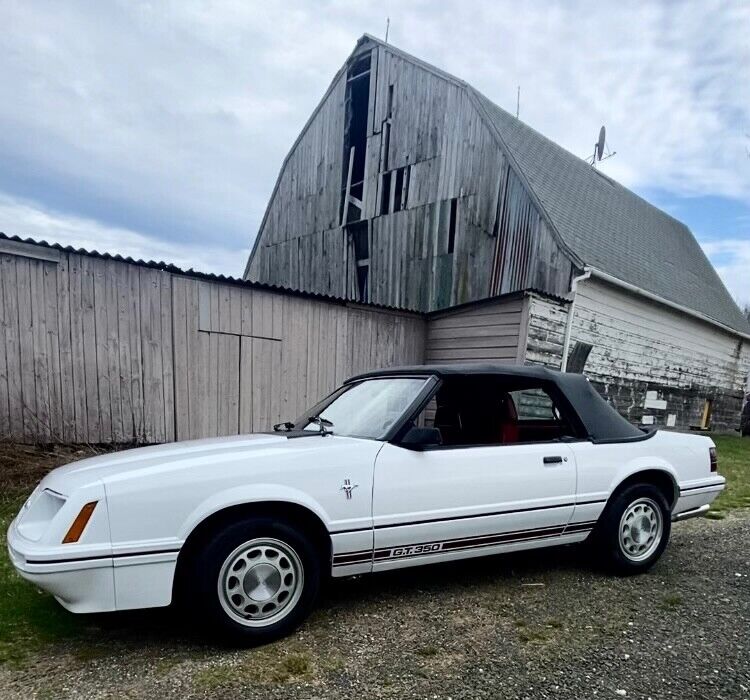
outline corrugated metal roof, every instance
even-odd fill
[[[235,285],[250,288],[324,301],[331,303],[367,306],[392,311],[417,314],[418,312],[394,307],[375,304],[363,304],[346,300],[342,298],[263,283],[247,281],[234,277],[217,274],[201,272],[191,269],[186,270],[172,264],[161,261],[147,261],[105,252],[91,251],[81,248],[43,241],[11,235],[0,232],[0,240],[4,240],[42,247],[42,248],[77,254],[104,260],[111,260],[163,271],[202,280]]]

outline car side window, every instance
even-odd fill
[[[472,375],[444,379],[437,392],[412,422],[418,427],[433,427],[440,430],[443,448],[467,446],[521,444],[553,441],[572,436],[573,432],[550,394],[538,382],[535,386],[525,377],[523,386],[506,381],[501,377]]]

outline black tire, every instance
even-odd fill
[[[264,644],[290,634],[303,622],[312,610],[319,591],[321,578],[321,554],[314,544],[291,523],[265,516],[248,518],[227,526],[206,539],[204,544],[186,568],[183,589],[191,599],[205,625],[223,641],[247,646]],[[220,587],[233,576],[230,566],[223,574],[222,570],[229,557],[239,550],[253,550],[248,557],[254,554],[256,548],[262,551],[261,557],[273,552],[273,545],[247,547],[249,542],[281,543],[276,547],[282,549],[281,559],[285,559],[283,548],[291,552],[286,562],[297,570],[297,564],[301,564],[302,580],[298,597],[294,602],[295,592],[277,614],[282,616],[277,621],[255,621],[259,626],[248,626],[249,622],[242,623],[238,618],[240,611],[234,610],[228,595],[223,602]],[[237,576],[243,595],[247,595],[248,577],[253,566],[250,560]],[[284,569],[278,567],[277,573],[283,575]]]
[[[642,483],[629,486],[616,494],[607,505],[593,533],[593,545],[599,562],[609,570],[620,575],[635,575],[649,570],[661,556],[668,543],[671,531],[671,513],[667,502],[662,492],[654,485]],[[658,543],[642,553],[648,555],[638,560],[635,553],[627,554],[624,550],[625,544],[621,540],[621,524],[625,513],[635,504],[639,502],[653,509],[651,505],[659,510],[661,518],[661,533]],[[636,548],[638,544],[632,543],[631,547]],[[657,520],[659,515],[654,511]]]

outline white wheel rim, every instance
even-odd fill
[[[663,516],[661,508],[650,498],[641,498],[630,504],[621,517],[619,532],[619,545],[624,556],[631,561],[640,562],[649,558],[659,546],[663,535]]]
[[[250,627],[265,627],[280,621],[293,610],[302,593],[304,582],[304,573],[301,561],[295,550],[283,541],[267,538],[257,538],[238,546],[225,560],[218,575],[218,596],[223,609],[234,620],[242,625]]]

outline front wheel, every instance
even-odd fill
[[[205,622],[223,637],[244,644],[262,644],[289,634],[306,618],[312,608],[320,586],[320,556],[312,543],[292,525],[272,518],[256,517],[231,524],[213,536],[195,558],[188,576],[194,580],[198,607]]]
[[[595,543],[606,564],[617,573],[631,575],[647,571],[659,559],[667,545],[671,530],[671,520],[669,507],[664,496],[658,488],[650,484],[635,484],[625,489],[614,498],[607,506],[594,533]]]

